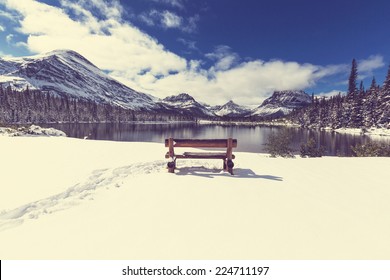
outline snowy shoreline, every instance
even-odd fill
[[[307,129],[327,130],[337,132],[335,133],[356,134],[374,136],[390,136],[390,129],[373,127],[371,128],[340,128],[336,129],[328,127],[323,128],[313,127],[304,128],[299,125],[290,122],[280,121],[268,121],[252,122],[230,121],[219,121],[199,120],[198,123],[201,124],[229,125],[246,126],[264,126],[287,127],[293,127]]]
[[[1,176],[0,201],[0,259],[388,259],[390,255],[390,226],[388,219],[390,194],[388,174],[389,158],[350,158],[328,157],[307,159],[299,158],[291,159],[271,158],[263,154],[236,152],[234,177],[222,171],[222,163],[218,160],[180,160],[175,175],[166,171],[165,148],[163,144],[85,140],[65,137],[0,137],[0,143],[3,150],[0,163]]]
[[[339,129],[333,130],[338,133],[342,133],[357,134],[373,136],[390,136],[390,129],[380,128],[360,128],[362,129],[356,128],[357,129],[349,128],[341,128]]]
[[[64,132],[57,129],[51,128],[43,128],[39,126],[35,125],[29,125],[31,126],[27,127],[22,126],[17,128],[9,127],[0,127],[0,136],[7,136],[11,137],[20,136],[49,136],[66,137],[66,135]]]

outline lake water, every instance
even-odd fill
[[[53,127],[63,131],[70,137],[83,138],[87,135],[89,139],[123,141],[148,142],[164,143],[164,139],[171,137],[178,138],[226,138],[230,137],[238,139],[238,146],[236,151],[262,153],[266,153],[266,149],[265,144],[270,134],[281,129],[287,129],[292,137],[292,145],[298,154],[301,143],[305,143],[309,138],[315,138],[320,145],[325,147],[326,155],[331,156],[352,156],[351,146],[358,144],[366,143],[371,140],[369,136],[363,136],[356,134],[342,134],[329,131],[322,131],[310,129],[292,128],[287,128],[264,126],[215,125],[207,124],[184,123],[164,124],[110,124],[104,123],[102,124],[60,124],[40,125],[44,127]],[[384,137],[381,141],[390,142],[389,138]]]

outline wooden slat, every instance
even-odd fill
[[[185,147],[204,148],[224,148],[228,147],[228,139],[173,139],[174,148],[175,147]],[[237,146],[237,139],[232,139],[232,148],[238,147]],[[165,147],[169,147],[169,139],[165,139]]]
[[[226,159],[226,153],[199,153],[189,152],[185,152],[185,153],[178,155],[176,155],[176,158],[180,158],[184,159],[186,158],[199,159]],[[234,158],[234,155],[232,155],[232,158]]]

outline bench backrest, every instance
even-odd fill
[[[184,147],[205,148],[228,148],[229,146],[229,140],[231,144],[231,148],[236,148],[237,146],[237,139],[227,138],[229,139],[177,139],[171,138],[169,139],[165,139],[165,147],[170,147],[170,141],[172,141],[173,145],[173,147]]]

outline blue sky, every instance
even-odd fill
[[[292,89],[302,89],[309,93],[328,95],[346,91],[346,84],[352,59],[357,58],[359,74],[367,89],[373,76],[382,84],[390,61],[390,17],[386,14],[390,9],[390,1],[384,0],[361,1],[257,0],[137,0],[118,1],[84,0],[67,1],[63,0],[0,0],[0,55],[5,56],[21,56],[46,52],[56,49],[72,49],[79,52],[109,74],[132,88],[161,97],[186,92],[201,101],[213,104],[220,104],[232,99],[240,104],[257,105],[275,90]]]

